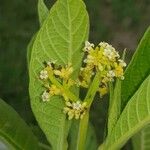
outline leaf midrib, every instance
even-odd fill
[[[118,148],[118,145],[122,145],[124,143],[125,139],[131,138],[130,137],[130,135],[132,135],[146,125],[150,122],[150,116],[146,117],[141,123],[139,123],[135,126],[129,130],[128,129],[128,133],[127,131],[123,136],[120,136],[122,137],[118,139],[117,142],[116,141],[113,145],[109,145],[108,148],[109,149],[113,150],[114,148],[114,150]]]
[[[71,63],[72,59],[72,34],[71,36],[72,27],[70,15],[70,11],[69,4],[68,0],[67,0],[67,4],[68,16],[68,20],[69,28],[68,26],[69,32],[69,36],[70,40],[69,45],[69,51],[68,56],[69,54],[68,59],[68,63]]]
[[[70,39],[68,43],[69,44],[68,48],[69,46],[68,53],[68,63],[71,63],[72,57],[72,35],[71,34],[72,28],[70,16],[70,11],[69,4],[68,0],[67,0],[67,4],[68,18],[68,22],[69,26],[68,24],[69,39]],[[58,145],[58,149],[65,148],[63,147],[64,143],[64,138],[61,138],[60,136],[60,140],[59,140],[61,144]],[[65,123],[61,129],[61,133],[63,134],[60,134],[65,136]],[[63,2],[62,5],[64,5]]]
[[[59,140],[61,144],[58,144],[58,148],[56,149],[61,150],[65,149],[64,148],[65,143],[64,143],[65,135],[65,131],[64,133],[65,129],[65,123],[64,123],[62,128],[60,128],[61,130],[61,134],[62,132],[61,136],[62,135],[64,135],[63,139],[60,135],[59,139]],[[65,121],[65,120],[64,119],[64,121]]]
[[[8,135],[3,132],[2,131],[1,129],[0,131],[0,135],[12,146],[14,146],[12,147],[20,150],[24,150],[19,146],[21,145],[17,145],[13,139],[8,136]]]

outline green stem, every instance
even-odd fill
[[[76,100],[82,101],[80,99],[71,92],[70,91],[67,87],[66,89],[66,86],[63,86],[53,75],[49,74],[49,78],[51,82],[59,88],[64,92],[65,92],[65,93],[68,97],[69,99],[73,101],[78,101]]]
[[[94,78],[92,83],[91,84],[86,96],[84,100],[84,101],[88,103],[87,104],[89,107],[92,103],[95,95],[98,89],[100,82],[100,77],[101,79],[100,74],[100,72],[97,72]]]
[[[111,106],[112,105],[112,101],[113,101],[114,87],[113,87],[113,83],[112,82],[109,82],[109,106]],[[110,110],[108,110],[108,113]],[[109,109],[111,109],[109,108]]]
[[[89,113],[88,111],[80,121],[79,126],[78,136],[77,141],[77,150],[85,150],[85,145],[87,134],[88,125],[89,119]]]

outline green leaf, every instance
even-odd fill
[[[132,141],[133,149],[136,150],[149,150],[150,148],[150,124],[148,125],[143,129],[132,137]]]
[[[146,125],[150,123],[150,100],[149,102],[150,96],[150,74],[145,81],[142,84],[136,93],[135,93],[126,106],[117,122],[110,136],[107,137],[106,141],[102,147],[100,148],[106,150],[115,150],[121,148],[127,141],[132,136]]]
[[[89,20],[88,15],[86,11],[86,8],[82,0],[58,0],[54,5],[51,10],[49,14],[37,35],[36,39],[34,43],[31,56],[30,67],[30,91],[31,103],[32,109],[39,124],[46,136],[48,140],[51,144],[54,150],[62,150],[67,149],[67,139],[69,127],[69,122],[63,112],[64,103],[62,98],[58,97],[53,97],[49,102],[45,103],[41,101],[41,95],[43,91],[42,85],[39,79],[38,80],[39,73],[43,68],[43,62],[51,60],[57,60],[57,64],[67,64],[68,62],[72,63],[75,70],[74,77],[76,77],[78,73],[79,68],[81,64],[82,56],[82,49],[84,41],[87,40],[88,34],[89,24]]]
[[[143,37],[132,59],[132,60],[129,65],[125,73],[125,79],[122,84],[122,107],[123,109],[125,105],[129,99],[131,97],[138,87],[143,81],[150,73],[150,49],[149,51],[150,44],[150,27],[149,27]],[[133,140],[137,137],[135,136],[131,139]],[[141,134],[139,134],[137,138],[139,138],[139,137]],[[142,131],[140,132],[142,133]],[[141,138],[143,138],[142,136]]]
[[[41,27],[43,23],[46,19],[48,15],[49,11],[47,7],[44,2],[44,0],[38,0],[38,12],[40,25]]]
[[[36,149],[37,150],[39,149],[38,142],[36,138],[33,134],[31,130],[23,120],[24,119],[21,119],[17,112],[10,106],[4,102],[4,101],[0,99],[0,139],[2,138],[8,143],[15,149],[20,150],[26,149],[28,150],[32,150]]]
[[[149,27],[143,37],[139,44],[137,49],[131,61],[126,70],[125,75],[125,79],[122,83],[122,109],[124,108],[130,97],[132,97],[132,96],[138,88],[139,86],[145,79],[150,73],[150,38],[150,27]]]
[[[30,127],[32,130],[32,131],[37,138],[39,142],[39,145],[42,149],[44,146],[44,150],[51,149],[52,149],[47,140],[46,139],[45,135],[44,134],[38,125],[31,124]]]

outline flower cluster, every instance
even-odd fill
[[[65,101],[66,106],[64,108],[63,112],[67,115],[69,120],[74,118],[77,119],[82,119],[85,114],[87,109],[86,104],[86,102],[83,102],[83,103],[79,101],[73,102],[70,101],[67,96],[63,89],[58,88],[56,84],[51,83],[51,76],[55,77],[60,84],[61,82],[61,85],[68,89],[72,86],[76,84],[76,82],[70,78],[73,72],[73,67],[69,64],[63,67],[62,66],[58,66],[53,62],[48,62],[46,63],[45,64],[45,68],[41,71],[39,76],[42,81],[43,81],[43,86],[44,84],[45,89],[42,95],[41,96],[43,102],[51,101],[50,100],[50,98],[57,95],[58,97],[58,95],[63,97]]]
[[[41,97],[42,97],[42,99],[45,103],[45,101],[49,101],[52,96],[58,95],[63,96],[65,100],[69,100],[68,99],[66,95],[63,90],[63,89],[58,88],[57,85],[56,85],[52,83],[51,82],[49,78],[50,76],[54,76],[60,83],[65,84],[66,88],[70,88],[74,83],[73,80],[70,79],[70,77],[73,71],[73,69],[71,65],[72,64],[67,65],[63,67],[59,66],[56,65],[55,62],[48,62],[46,63],[45,64],[45,68],[40,72],[40,76],[39,76],[42,81],[43,81],[44,85],[45,89],[46,88]]]
[[[64,113],[68,115],[68,119],[70,120],[74,118],[77,119],[82,119],[85,114],[87,110],[87,106],[86,102],[83,102],[83,103],[79,101],[73,102],[67,101],[66,103],[66,107],[64,107]]]
[[[73,73],[73,69],[72,64],[68,63],[68,64],[64,66],[56,65],[56,61],[55,61],[44,63],[45,66],[43,70],[41,70],[39,77],[43,82],[45,89],[42,94],[41,97],[42,101],[45,102],[50,101],[51,97],[54,96],[62,96],[65,101],[65,106],[63,110],[63,112],[67,115],[69,120],[74,118],[77,119],[82,119],[86,112],[88,108],[88,106],[86,102],[81,100],[77,97],[78,98],[74,97],[74,94],[70,91],[71,87],[75,86],[87,88],[91,85],[91,83],[95,76],[98,76],[100,80],[96,82],[99,84],[99,88],[97,90],[100,94],[101,97],[106,94],[108,93],[108,83],[114,81],[115,78],[118,78],[122,80],[124,79],[124,67],[126,67],[126,63],[121,59],[119,54],[115,49],[115,48],[108,44],[109,43],[103,42],[99,43],[99,45],[95,47],[94,44],[90,43],[86,40],[84,50],[85,54],[85,58],[83,62],[83,66],[80,69],[78,79],[73,80],[71,77]],[[69,94],[67,93],[71,93],[71,97]]]
[[[122,80],[124,79],[124,72],[123,68],[126,67],[126,63],[121,59],[119,54],[115,49],[115,48],[108,44],[109,43],[103,42],[99,43],[99,45],[95,47],[94,44],[90,43],[87,40],[85,43],[84,51],[86,55],[86,57],[84,60],[84,66],[81,68],[79,77],[78,84],[86,88],[90,85],[92,78],[92,77],[95,73],[96,72],[100,72],[101,76],[101,80],[102,79],[100,83],[99,90],[101,96],[105,95],[108,91],[108,82],[110,82],[114,81],[114,78],[118,78]]]

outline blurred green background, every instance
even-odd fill
[[[16,111],[20,114],[33,129],[37,134],[41,134],[41,138],[44,136],[37,130],[39,129],[34,127],[37,125],[31,111],[28,93],[28,74],[26,56],[28,42],[29,42],[33,34],[37,31],[39,27],[37,11],[37,0],[0,0],[0,97],[4,99],[8,103],[14,107]],[[129,59],[136,48],[139,41],[150,23],[150,1],[148,0],[85,0],[90,17],[91,26],[90,29],[90,40],[94,43],[98,43],[101,41],[106,41],[110,43],[119,50],[124,50],[122,49],[127,48],[127,55]],[[98,139],[99,143],[102,139],[102,135],[104,128],[104,124],[107,113],[106,114],[107,104],[107,100],[100,100],[96,99],[92,107],[95,110],[91,112],[92,123],[94,124]],[[45,0],[49,7],[56,1],[53,0]]]

